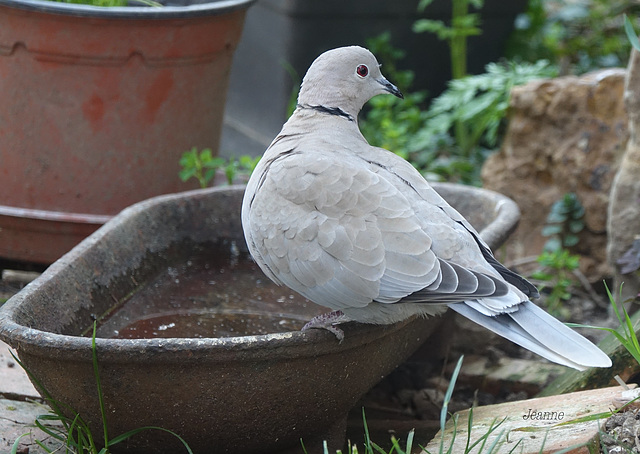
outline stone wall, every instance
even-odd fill
[[[611,274],[606,260],[607,224],[607,210],[610,188],[628,139],[627,117],[623,99],[625,69],[612,69],[593,72],[579,77],[571,76],[535,81],[513,89],[510,107],[509,122],[502,148],[487,160],[482,170],[483,186],[514,198],[520,207],[522,216],[518,229],[498,256],[507,263],[540,253],[546,240],[541,234],[550,206],[568,192],[575,192],[585,208],[585,228],[580,235],[580,241],[572,252],[582,254],[581,269],[593,283]]]
[[[631,248],[634,241],[640,233],[640,86],[640,54],[633,50],[628,67],[628,74],[625,86],[624,99],[629,115],[629,126],[630,136],[618,170],[612,183],[611,198],[609,206],[608,227],[608,256],[609,262],[614,270],[614,289],[618,292],[622,283],[622,300],[637,297],[640,290],[640,275],[637,270],[623,275],[616,262]]]

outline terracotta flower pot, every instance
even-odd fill
[[[106,8],[33,0],[0,0],[0,173],[3,189],[0,193],[0,258],[49,264],[126,206],[155,195],[179,191],[185,188],[177,176],[179,155],[193,146],[217,150],[232,56],[241,34],[246,9],[255,0],[232,0],[161,7],[122,7]]]

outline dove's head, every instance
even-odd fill
[[[365,103],[373,97],[379,94],[390,93],[403,99],[402,93],[381,74],[380,67],[374,55],[367,49],[355,46],[332,49],[318,56],[308,70],[303,80],[298,99],[298,104],[304,106],[320,106],[333,109],[338,108],[355,118]]]

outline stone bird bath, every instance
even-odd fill
[[[391,326],[345,324],[345,340],[340,344],[331,333],[321,330],[299,331],[303,323],[325,310],[269,282],[247,256],[239,215],[243,187],[227,187],[186,192],[153,198],[129,207],[55,263],[38,278],[0,308],[0,337],[16,349],[23,364],[54,398],[70,406],[90,424],[96,437],[103,435],[92,362],[91,335],[94,319],[98,319],[97,355],[110,437],[141,426],[158,426],[175,432],[187,441],[195,453],[234,452],[241,453],[301,452],[300,438],[310,452],[319,452],[325,439],[332,450],[343,447],[347,413],[359,398],[426,341],[439,319],[411,319]],[[502,243],[517,224],[519,213],[517,205],[505,197],[487,190],[440,183],[435,188],[467,217],[494,249]],[[186,452],[176,439],[161,431],[143,432],[114,447],[112,452],[159,453]]]

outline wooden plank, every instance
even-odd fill
[[[587,416],[609,411],[622,396],[624,389],[619,386],[610,388],[591,390],[556,396],[478,407],[473,410],[473,421],[470,439],[472,444],[483,436],[495,422],[505,420],[488,438],[485,449],[492,445],[495,439],[500,437],[499,447],[494,453],[499,454],[510,453],[517,446],[514,452],[525,454],[549,454],[570,447],[590,442],[596,438],[602,421],[592,421],[569,424],[562,426],[557,424]],[[467,428],[469,409],[457,413],[458,425],[451,453],[464,453],[467,442]],[[454,434],[453,418],[446,423],[444,435],[444,444],[446,453]],[[439,431],[423,452],[438,453],[441,436]],[[588,447],[583,447],[569,451],[573,454],[589,454]],[[480,447],[476,447],[470,453],[478,453]]]

